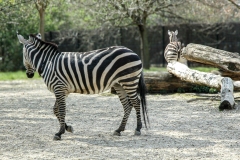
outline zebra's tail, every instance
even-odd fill
[[[146,128],[148,128],[147,126],[147,122],[149,127],[150,127],[150,125],[149,121],[147,108],[146,101],[146,88],[144,80],[143,72],[142,72],[140,77],[138,86],[139,90],[140,97],[141,101],[142,111],[144,122]]]

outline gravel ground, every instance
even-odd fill
[[[187,159],[240,159],[240,121],[238,106],[236,110],[229,110],[220,112],[218,109],[219,101],[204,100],[200,100],[189,103],[186,101],[197,97],[193,94],[186,94],[152,95],[147,95],[149,115],[151,127],[148,131],[143,127],[141,136],[133,136],[136,125],[135,112],[132,112],[127,124],[126,129],[121,136],[112,136],[113,132],[119,125],[123,115],[123,110],[117,96],[106,93],[98,95],[87,95],[71,94],[67,99],[67,115],[66,120],[74,129],[74,133],[65,133],[62,137],[62,141],[54,141],[53,136],[59,129],[59,124],[52,111],[55,100],[53,94],[48,91],[42,80],[25,80],[23,81],[4,81],[0,82],[0,123],[1,128],[0,133],[0,159],[71,159],[127,159],[131,160],[136,159]]]

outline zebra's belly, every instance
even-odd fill
[[[84,89],[73,89],[69,90],[69,93],[73,93],[86,94],[97,94],[108,91],[111,87],[107,88],[104,88],[102,91],[98,90],[93,90],[95,91]]]

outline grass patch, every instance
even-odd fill
[[[159,71],[159,72],[163,71],[167,71],[166,67],[150,67],[150,69],[145,69],[142,71],[146,72]]]
[[[209,72],[218,70],[218,68],[210,67],[191,67],[191,69],[196,70],[203,72]]]
[[[28,79],[26,75],[26,72],[24,71],[18,71],[14,72],[0,72],[0,81],[13,80]],[[37,79],[41,77],[37,74],[39,73],[35,73],[35,74],[33,78],[33,79]]]

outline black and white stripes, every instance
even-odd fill
[[[178,61],[180,59],[181,43],[179,42],[172,42],[170,43],[169,43],[165,49],[164,56],[166,60],[168,63],[174,61]]]
[[[136,110],[137,122],[137,126],[135,134],[140,134],[140,130],[142,127],[140,109],[140,101],[142,105],[142,109],[145,125],[148,120],[145,98],[145,87],[142,70],[142,63],[138,55],[133,52],[128,48],[119,46],[115,46],[83,53],[75,52],[66,52],[60,53],[57,48],[57,46],[51,43],[43,41],[38,37],[31,34],[29,40],[25,40],[21,35],[18,35],[19,41],[24,44],[23,52],[24,64],[27,70],[27,75],[29,78],[33,77],[35,70],[41,75],[49,90],[55,94],[56,100],[54,107],[54,113],[57,117],[60,123],[60,128],[59,132],[55,134],[55,139],[61,139],[61,136],[66,130],[72,132],[72,127],[67,125],[65,122],[65,109],[66,105],[65,98],[70,93],[95,94],[103,92],[113,87],[114,87],[124,108],[124,117],[118,129],[113,133],[119,136],[121,131],[124,131],[127,120],[133,106]],[[137,91],[138,87],[140,92],[140,99],[138,98]]]
[[[178,41],[177,37],[178,31],[176,30],[175,32],[171,31],[168,30],[169,38],[170,42],[166,47],[164,52],[164,56],[166,60],[168,63],[174,61],[178,61],[180,58],[180,52],[182,48],[181,44],[182,43]]]

